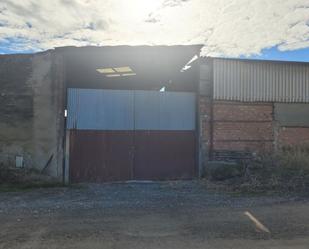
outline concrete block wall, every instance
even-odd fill
[[[206,96],[201,95],[198,97],[199,117],[199,174],[200,176],[204,174],[205,173],[204,171],[206,167],[207,161],[210,160],[211,149],[212,143],[211,132],[211,109],[212,103],[210,98]]]
[[[205,174],[205,172],[207,161],[211,160],[212,154],[211,152],[213,143],[212,142],[212,109],[213,103],[212,105],[213,79],[213,64],[210,60],[207,63],[200,65],[200,81],[198,95],[198,114],[199,114],[198,118],[199,124],[198,122],[199,144],[199,175],[201,176]]]
[[[61,179],[62,173],[62,153],[63,129],[64,125],[63,116],[64,97],[63,70],[62,57],[51,51],[30,55],[4,55],[0,56],[0,118],[0,163],[15,167],[15,156],[23,156],[24,167],[32,167],[42,170],[45,168],[46,173]]]

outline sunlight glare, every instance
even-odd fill
[[[126,6],[128,11],[127,14],[131,16],[140,17],[144,18],[148,16],[150,14],[155,11],[159,8],[163,1],[161,0],[134,0],[129,2],[127,2]]]

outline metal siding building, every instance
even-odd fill
[[[297,63],[266,61],[244,60],[227,59],[213,58],[213,71],[214,99],[219,100],[245,101],[248,102],[278,102],[301,103],[309,103],[309,63]]]

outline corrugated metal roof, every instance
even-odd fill
[[[213,59],[214,67],[214,98],[220,100],[249,101],[280,102],[309,102],[309,63],[290,63],[266,61],[235,60],[215,58]]]

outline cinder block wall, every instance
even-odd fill
[[[15,167],[15,156],[23,156],[24,167],[32,167],[42,170],[45,168],[45,172],[61,179],[62,173],[62,152],[63,124],[63,103],[64,99],[63,68],[62,56],[55,54],[52,50],[47,52],[30,55],[0,55],[0,163]]]

